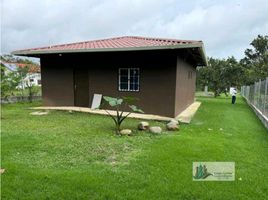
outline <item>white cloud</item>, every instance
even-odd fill
[[[159,0],[150,0],[146,1],[140,0],[133,1],[113,0],[115,1],[104,0],[100,1],[96,0],[91,1],[83,0],[70,1],[62,0],[44,0],[40,1],[30,0],[26,1],[18,0],[3,0],[2,37],[2,52],[9,52],[18,49],[42,46],[50,44],[54,44],[87,40],[99,38],[127,35],[136,35],[184,39],[194,39],[203,40],[205,44],[208,56],[219,57],[225,57],[233,55],[240,59],[243,55],[243,51],[248,47],[250,42],[259,34],[268,34],[268,1],[264,0],[218,1],[209,0],[181,1],[169,0],[165,1]]]

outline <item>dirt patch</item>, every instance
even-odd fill
[[[48,113],[48,111],[38,111],[30,113],[32,115],[37,115],[38,116],[43,115],[47,115]]]

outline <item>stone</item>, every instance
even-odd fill
[[[177,120],[173,119],[172,119],[168,122],[170,123],[171,122],[178,125],[179,123]]]
[[[120,132],[121,135],[131,135],[132,133],[133,132],[129,129],[122,129]]]
[[[173,131],[178,130],[179,130],[179,122],[177,120],[173,119],[171,120],[170,120],[169,124],[168,122],[166,126],[167,130]]]
[[[140,122],[139,121],[138,128],[140,130],[147,130],[149,127],[149,123],[144,121]]]
[[[166,126],[167,130],[172,131],[174,131],[179,130],[179,126],[178,123],[171,121],[169,123],[168,122]]]
[[[154,127],[149,127],[149,131],[154,134],[161,134],[162,132],[162,131],[161,127],[157,126],[152,126]]]

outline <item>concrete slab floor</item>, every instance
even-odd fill
[[[93,109],[84,107],[66,106],[43,106],[39,107],[34,107],[30,109],[41,110],[58,110],[69,111],[84,112],[93,114],[108,115],[106,111],[105,110],[97,109]],[[175,118],[177,120],[183,123],[190,123],[191,120],[201,103],[199,102],[194,102],[179,115]],[[147,120],[163,121],[167,122],[174,118],[156,115],[149,114],[131,113],[128,117],[133,118]],[[107,110],[111,115],[116,116],[116,111],[111,110]]]
[[[93,114],[108,115],[108,114],[105,110],[97,109],[93,109],[84,107],[66,106],[57,106],[53,107],[47,106],[44,106],[40,107],[34,107],[31,109],[42,110],[60,110],[71,111],[84,112]],[[169,121],[173,118],[156,115],[146,114],[135,113],[131,113],[129,116],[129,118],[133,118],[140,119],[148,120],[165,121]],[[107,110],[111,115],[116,116],[116,111],[112,110]]]
[[[174,118],[180,122],[185,123],[190,123],[191,121],[191,120],[200,106],[201,104],[201,102],[197,102],[197,101],[193,103],[189,106],[181,113],[176,117]]]

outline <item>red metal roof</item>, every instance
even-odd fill
[[[198,55],[194,55],[199,58],[196,59],[199,60],[198,65],[207,65],[206,57],[202,41],[192,40],[182,40],[172,39],[156,38],[133,36],[125,36],[123,37],[117,37],[113,38],[96,40],[81,42],[58,45],[20,50],[12,52],[12,54],[22,56],[28,56],[39,57],[43,54],[52,54],[71,53],[94,52],[124,51],[152,50],[171,49],[180,49],[184,48],[187,49],[194,49],[198,51]]]
[[[172,46],[182,45],[193,44],[202,44],[202,41],[186,40],[167,39],[159,38],[137,37],[139,36],[123,36],[125,37],[120,37],[105,39],[96,40],[81,42],[50,46],[44,47],[21,50],[19,51],[26,51],[34,53],[36,51],[46,51],[77,50],[98,49],[116,49],[129,48],[150,47]]]
[[[19,68],[24,68],[28,67],[28,72],[31,73],[40,73],[40,65],[36,64],[29,64],[23,63],[13,62],[9,62],[1,61],[2,64],[6,65],[10,64],[8,65],[13,65]]]
[[[15,64],[18,65],[16,66],[20,68],[24,68],[28,67],[28,72],[31,73],[40,73],[40,67],[41,66],[37,65],[30,64],[20,63]]]

